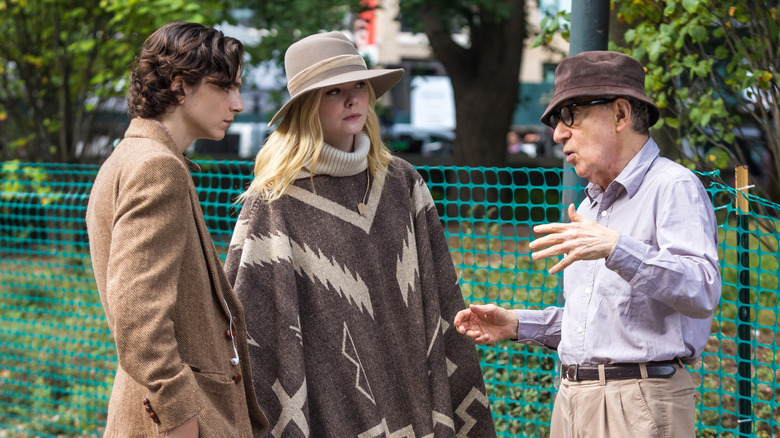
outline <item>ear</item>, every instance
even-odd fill
[[[170,87],[171,89],[177,97],[178,104],[182,104],[186,96],[185,89],[186,89],[184,81],[179,76],[173,79]]]
[[[615,109],[614,115],[616,127],[616,131],[619,132],[625,129],[630,126],[631,122],[632,113],[632,109],[630,104],[628,100],[624,98],[618,98],[613,102],[613,106]]]

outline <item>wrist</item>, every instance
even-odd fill
[[[507,326],[507,332],[505,338],[515,341],[518,339],[519,320],[516,310],[510,310],[509,314],[511,318],[509,323]]]

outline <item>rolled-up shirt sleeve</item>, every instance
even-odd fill
[[[525,344],[541,346],[556,350],[561,340],[561,321],[563,313],[563,308],[551,306],[542,310],[516,309],[518,320],[518,326],[517,341]]]

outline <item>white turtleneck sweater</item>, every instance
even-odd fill
[[[315,165],[313,175],[327,175],[337,177],[344,177],[357,175],[367,169],[367,158],[370,148],[370,142],[369,137],[362,132],[356,135],[354,144],[355,146],[353,152],[346,152],[324,143],[319,157]],[[299,178],[304,177],[308,177],[310,174],[308,169],[303,169],[299,174]]]

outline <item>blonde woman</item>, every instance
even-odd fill
[[[243,204],[226,262],[226,272],[246,310],[252,368],[258,402],[269,417],[272,437],[374,437],[398,434],[409,437],[487,437],[496,436],[475,347],[452,328],[453,317],[464,305],[436,209],[424,181],[409,163],[393,157],[381,143],[378,120],[373,108],[376,100],[400,80],[403,70],[368,70],[352,43],[339,32],[310,35],[289,47],[285,59],[290,98],[270,122],[281,121],[257,156],[254,180],[240,199]]]

